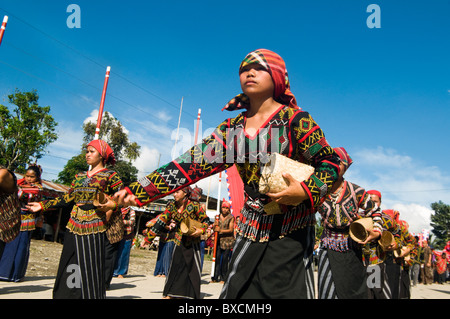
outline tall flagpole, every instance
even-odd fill
[[[95,133],[94,139],[96,140],[99,138],[99,134],[101,125],[103,112],[105,99],[106,95],[107,87],[110,75],[110,66],[108,66],[106,71],[103,89],[100,105],[100,106]]]
[[[216,231],[216,226],[214,226],[214,235],[215,233],[214,240],[213,254],[212,263],[211,276],[212,280],[214,279],[215,271],[215,265],[217,248],[218,240],[218,231]],[[219,175],[218,197],[217,200],[217,214],[215,217],[215,225],[218,225],[219,221],[220,207],[221,185],[221,180],[222,172],[220,172]]]
[[[174,158],[176,155],[176,148],[178,139],[180,123],[182,111],[183,102],[183,98],[182,96],[180,109],[179,116],[177,129],[175,143],[174,147],[174,151],[172,155]]]
[[[199,125],[201,114],[201,110],[199,107],[198,112],[197,120],[196,129],[194,143],[195,146],[197,144],[198,134],[199,129]]]
[[[4,16],[3,22],[0,29],[0,46],[3,38],[3,37],[6,27],[8,20],[8,16]]]

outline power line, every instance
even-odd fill
[[[11,16],[26,25],[47,37],[52,40],[56,42],[80,56],[95,64],[103,69],[107,66],[105,66],[84,54],[72,47],[68,45],[51,35],[34,26],[26,21],[13,14],[7,10],[0,8],[2,10],[6,12]],[[161,101],[178,110],[178,107],[165,99],[150,91],[137,84],[121,75],[113,70],[110,72],[112,73],[128,83],[160,100]],[[198,116],[187,112],[184,113],[195,118]],[[83,80],[79,79],[78,80],[90,86],[93,86]],[[69,73],[58,68],[56,68],[60,71],[70,75]],[[149,114],[151,114],[142,110],[142,109],[137,108],[142,112]],[[32,54],[26,53],[30,56]],[[43,62],[47,64],[49,63]]]
[[[427,192],[431,192],[446,191],[450,191],[450,189],[436,189],[434,190],[414,190],[396,191],[384,191],[382,192],[383,194],[388,193],[405,193],[420,192],[418,193]]]

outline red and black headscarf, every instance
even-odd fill
[[[274,96],[275,101],[293,108],[298,108],[295,96],[293,94],[290,90],[290,84],[284,60],[275,52],[265,49],[258,49],[248,54],[242,62],[239,69],[239,73],[241,73],[242,68],[250,64],[256,63],[264,67],[265,70],[271,75],[274,85]],[[243,92],[231,100],[222,110],[227,109],[225,110],[232,111],[238,109],[247,109],[249,106],[249,99]]]
[[[341,163],[342,161],[347,168],[353,163],[353,161],[345,149],[346,148],[340,147],[339,147],[332,149],[336,152],[335,153],[339,156]]]
[[[115,156],[113,150],[105,141],[98,139],[90,142],[87,146],[91,146],[95,148],[100,154],[105,161],[105,164],[108,164],[114,166],[116,162]]]
[[[191,186],[187,186],[182,189],[181,190],[186,194],[185,199],[190,199],[188,200],[195,201],[200,202],[200,201],[202,194],[202,189],[198,187],[196,187],[192,188]]]

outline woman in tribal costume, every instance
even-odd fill
[[[228,272],[229,262],[230,261],[235,240],[234,230],[235,230],[234,222],[234,217],[231,213],[231,204],[223,199],[221,213],[218,220],[215,221],[214,226],[215,224],[216,233],[218,237],[218,241],[216,253],[216,261],[214,275],[211,280],[213,282],[224,282],[226,278]]]
[[[333,187],[332,191],[318,208],[324,229],[321,239],[321,245],[319,253],[318,281],[318,299],[364,299],[368,298],[366,279],[366,269],[363,263],[361,247],[369,241],[373,241],[381,235],[380,216],[379,208],[370,198],[365,189],[344,179],[343,175],[353,162],[343,147],[333,149],[339,155],[341,168],[338,180]],[[349,235],[349,228],[352,222],[364,217],[372,218],[374,226],[365,242],[355,242]]]
[[[36,227],[36,214],[26,208],[27,203],[41,200],[43,189],[41,179],[41,168],[36,165],[30,165],[27,170],[24,178],[16,181],[19,188],[18,195],[21,205],[21,224],[19,236],[5,246],[4,252],[0,262],[0,280],[19,282],[24,278],[27,268],[29,257],[31,238],[32,234]]]
[[[6,244],[14,240],[19,235],[21,223],[21,208],[18,196],[17,178],[13,172],[0,165],[0,258],[2,258],[3,252]]]
[[[170,266],[163,292],[163,297],[167,299],[177,298],[200,299],[201,269],[200,244],[200,235],[206,231],[207,225],[207,216],[199,202],[202,190],[198,188],[192,189],[188,186],[173,193],[174,198],[174,202],[169,202],[164,212],[159,215],[150,222],[148,231],[143,243],[144,247],[150,243],[158,234],[163,234],[167,232],[166,226],[173,220],[176,224],[176,231],[174,239],[175,246],[173,252]],[[187,217],[202,223],[202,228],[196,228],[195,232],[189,235],[183,234],[180,225]]]
[[[117,204],[110,199],[106,204],[97,207],[92,205],[100,191],[108,195],[112,195],[123,187],[123,183],[117,173],[107,168],[106,165],[115,165],[114,153],[108,144],[101,140],[94,140],[87,145],[86,154],[86,162],[91,167],[89,171],[78,173],[75,177],[68,192],[57,199],[31,203],[26,207],[35,212],[42,210],[44,212],[53,207],[60,207],[69,206],[73,207],[66,229],[63,248],[53,292],[53,298],[58,299],[62,298],[81,299],[104,299],[106,295],[105,252],[108,238],[123,237],[123,225],[121,212]]]
[[[409,255],[412,249],[414,249],[415,239],[409,232],[409,225],[404,221],[399,219],[399,212],[394,210],[383,210],[383,213],[389,215],[396,223],[396,227],[391,228],[391,231],[394,236],[395,242],[395,246],[392,247],[392,251],[388,251],[385,261],[384,261],[387,267],[387,274],[392,293],[392,299],[410,299],[410,285],[411,285],[409,273],[410,261]]]
[[[394,210],[382,210],[381,215],[380,224],[382,228],[382,232],[389,232],[393,235],[394,241],[392,244],[383,248],[378,242],[367,243],[363,249],[363,257],[364,263],[367,267],[367,271],[369,278],[367,283],[371,283],[369,287],[369,299],[398,299],[400,295],[407,297],[409,294],[409,288],[402,284],[406,279],[402,271],[402,267],[399,263],[403,262],[403,257],[407,254],[406,250],[396,262],[393,252],[396,249],[403,246],[407,246],[411,248],[414,246],[414,239],[404,227],[398,221],[399,212]],[[371,195],[372,200],[377,202],[378,205],[381,205],[381,193],[376,190],[371,190],[367,192]]]
[[[300,109],[291,91],[284,61],[277,53],[264,49],[259,49],[248,54],[239,67],[239,77],[243,93],[236,96],[223,108],[229,111],[242,110],[236,117],[225,119],[211,135],[179,157],[126,188],[115,196],[119,203],[144,205],[204,178],[225,170],[233,165],[236,166],[244,184],[245,200],[241,218],[237,225],[237,238],[229,268],[229,272],[220,297],[229,299],[242,298],[314,298],[314,284],[312,262],[314,239],[315,209],[331,188],[338,175],[339,165],[337,156],[327,142],[321,129],[308,113]],[[300,183],[289,174],[284,175],[290,185],[287,189],[276,194],[261,194],[258,189],[262,166],[270,153],[279,153],[297,161],[313,166],[316,170],[311,177]],[[279,204],[282,214],[270,215],[265,212],[264,206],[273,200]]]

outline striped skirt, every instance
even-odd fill
[[[238,237],[234,247],[227,278],[220,295],[220,299],[314,299],[313,253],[314,237],[315,232],[313,226],[308,226],[291,233],[280,239],[279,234],[271,233],[269,241],[261,242],[252,241],[248,238]]]
[[[355,251],[351,249],[344,252],[340,252],[329,249],[321,249],[319,252],[318,282],[318,299],[368,299],[368,289],[366,281],[366,269],[362,262]]]
[[[389,284],[386,270],[386,266],[383,262],[378,264],[370,265],[367,266],[367,273],[368,277],[367,281],[369,288],[369,299],[392,299],[392,293]]]
[[[66,230],[63,249],[53,291],[53,299],[106,299],[105,272],[105,246],[106,232],[86,235],[77,235]]]

